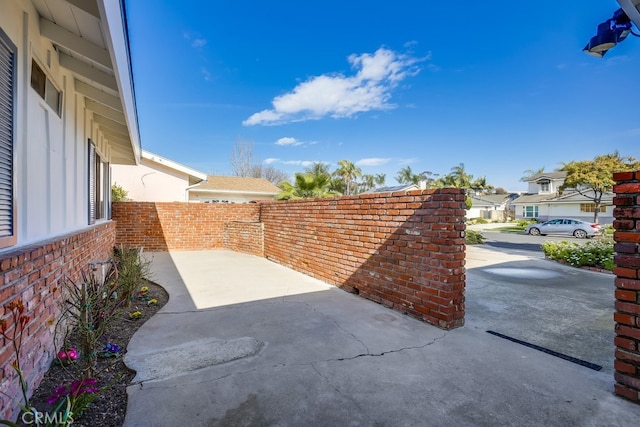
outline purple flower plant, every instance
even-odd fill
[[[55,388],[55,393],[47,398],[47,402],[49,405],[53,405],[61,399],[67,397],[76,398],[83,394],[90,394],[99,392],[96,379],[90,378],[85,378],[87,379],[73,381],[69,386],[62,385]]]
[[[108,343],[104,346],[103,351],[106,352],[115,353],[119,353],[120,351],[119,346],[115,345],[117,344]]]

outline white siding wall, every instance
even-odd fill
[[[59,67],[57,53],[49,41],[39,35],[38,15],[30,1],[0,0],[0,27],[17,47],[17,80],[16,161],[18,245],[34,242],[67,232],[79,230],[88,226],[88,190],[87,139],[91,137],[96,143],[99,153],[108,161],[110,152],[100,135],[92,131],[91,117],[84,108],[84,98],[73,91],[73,77],[70,72]],[[30,86],[31,64],[33,57],[42,66],[47,76],[63,93],[62,116],[58,116]]]
[[[185,202],[186,193],[186,189],[189,185],[189,177],[186,173],[182,173],[158,164],[147,159],[143,158],[139,166],[119,165],[112,165],[112,182],[121,186],[128,192],[127,198],[136,201],[163,202]]]

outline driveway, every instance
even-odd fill
[[[469,299],[472,308],[466,326],[452,331],[441,330],[261,258],[224,251],[156,253],[153,262],[154,279],[170,292],[169,304],[139,329],[128,346],[125,362],[138,373],[129,389],[126,426],[252,426],[333,426],[438,425],[481,426],[487,425],[548,426],[584,425],[635,426],[640,418],[640,407],[612,395],[613,379],[610,372],[599,372],[484,332],[488,325],[477,303],[472,302],[484,288],[486,302],[491,279],[475,284],[486,272],[483,267],[505,264],[490,250],[470,258]],[[512,316],[523,324],[521,331],[539,321],[529,315]],[[502,315],[509,309],[499,303],[487,311]],[[532,291],[525,299],[534,301]]]
[[[602,366],[603,371],[613,376],[614,336],[614,278],[612,274],[589,271],[566,266],[543,258],[541,252],[516,251],[483,246],[467,246],[466,325],[478,330],[490,330],[579,359]]]

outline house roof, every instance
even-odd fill
[[[509,194],[491,194],[489,195],[484,195],[478,196],[480,199],[485,200],[491,202],[495,204],[501,204],[509,200],[510,196]]]
[[[207,174],[205,173],[186,166],[156,154],[150,152],[142,149],[142,156],[143,158],[153,162],[164,166],[177,171],[188,175],[191,177],[201,180],[207,180]]]
[[[238,177],[228,176],[208,176],[206,181],[190,187],[190,191],[226,192],[245,193],[257,193],[275,195],[281,191],[278,187],[269,181],[263,178]]]
[[[565,179],[567,174],[566,172],[562,171],[555,171],[551,172],[544,172],[535,174],[529,177],[523,179],[523,181],[528,182],[533,182],[543,178],[552,179]]]
[[[85,108],[91,112],[94,124],[111,148],[111,163],[135,165],[140,162],[141,148],[131,65],[125,8],[120,1],[98,0],[42,0],[32,2],[38,12],[40,34],[54,45],[58,54],[59,64],[73,74],[72,84],[75,92],[83,97]]]
[[[593,201],[589,198],[582,195],[576,191],[570,191],[562,194],[563,195],[551,194],[525,194],[512,201],[512,204],[534,204],[555,202],[558,203],[581,203],[585,202],[588,203]],[[604,193],[601,201],[611,202],[613,198],[613,193]]]
[[[555,195],[549,194],[524,194],[512,201],[512,204],[534,204],[549,201],[555,198]]]

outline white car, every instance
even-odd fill
[[[539,224],[531,224],[525,228],[525,233],[536,236],[538,235],[557,234],[561,234],[572,235],[577,238],[590,238],[603,232],[599,224],[586,222],[581,220],[562,218],[560,219],[555,219]]]

